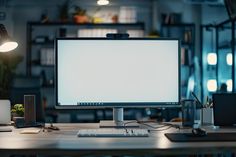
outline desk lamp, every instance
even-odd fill
[[[18,46],[18,43],[14,41],[12,41],[8,34],[6,29],[4,25],[2,24],[0,24],[0,52],[5,53],[3,52],[8,52],[14,49]],[[11,131],[11,129],[7,128],[0,128],[0,132]],[[9,114],[9,120],[10,118],[10,112]],[[7,124],[7,121],[6,122]]]
[[[8,52],[15,49],[18,45],[18,43],[14,41],[10,38],[4,25],[2,24],[0,24],[0,52]]]

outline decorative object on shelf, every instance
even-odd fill
[[[149,32],[148,37],[155,38],[161,37],[160,36],[160,32],[156,30],[151,30],[153,31]]]
[[[89,21],[89,19],[87,15],[86,14],[86,10],[81,8],[82,7],[76,6],[75,8],[75,12],[73,14],[73,21],[76,23],[88,23]]]
[[[36,36],[33,42],[36,43],[45,43],[49,40],[47,36]]]
[[[119,16],[119,22],[122,23],[136,23],[137,21],[137,9],[136,7],[128,6],[122,6],[120,7]]]
[[[193,58],[191,50],[187,48],[183,47],[181,47],[181,65],[186,65],[190,66],[193,62],[192,56]]]
[[[60,5],[59,8],[59,17],[61,22],[68,22],[69,18],[68,12],[69,8],[69,0],[66,0],[61,7]]]
[[[142,30],[127,30],[126,33],[129,34],[129,37],[134,38],[140,38],[144,37],[144,31]]]
[[[163,14],[161,15],[162,19],[162,23],[165,24],[177,24],[181,23],[181,19],[182,17],[180,13],[169,13],[167,14]]]
[[[191,44],[192,40],[192,31],[190,30],[186,30],[184,33],[184,41],[183,39],[184,43],[189,44]]]
[[[59,37],[66,37],[66,32],[67,32],[66,28],[59,28]]]
[[[119,18],[118,15],[113,15],[112,18],[112,23],[118,23]]]
[[[79,29],[78,32],[78,37],[106,37],[106,34],[111,33],[118,33],[118,30],[116,29]]]
[[[55,64],[54,53],[54,52],[53,48],[42,48],[40,51],[40,61],[41,65],[53,65]]]
[[[23,117],[24,115],[24,109],[23,104],[15,104],[11,110],[12,116],[13,117]]]
[[[40,20],[42,23],[46,23],[49,22],[49,18],[47,13],[47,9],[41,16]]]

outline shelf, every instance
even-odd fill
[[[194,45],[193,44],[192,42],[185,42],[181,41],[181,46],[186,47],[186,46],[190,47]]]
[[[42,87],[43,88],[54,88],[56,86],[48,84],[47,86],[47,84],[43,84]]]
[[[42,42],[43,43],[32,41],[31,44],[32,45],[38,46],[36,45],[41,46],[49,46],[54,47],[54,41]]]
[[[88,25],[95,26],[119,26],[119,25],[122,26],[131,25],[129,26],[140,25],[144,26],[144,23],[143,22],[131,23],[82,23],[66,22],[50,22],[46,23],[36,22],[30,21],[32,22],[27,22],[31,25],[47,26],[56,25],[69,25],[78,26],[76,25],[85,26],[90,26]]]
[[[178,23],[180,24],[177,23],[175,24],[162,24],[163,27],[195,27],[195,24],[189,23]]]
[[[39,66],[44,67],[54,68],[56,66],[54,65],[43,65],[39,64]]]
[[[79,23],[69,22],[65,23],[61,22],[51,22],[47,23],[33,22],[28,22],[28,25],[32,27],[33,25],[34,27],[41,26],[39,27],[44,26],[46,27],[51,26],[79,26],[88,28],[91,27],[95,28],[100,27],[138,27],[142,29],[143,31],[145,28],[145,26],[143,22],[131,23]]]
[[[221,43],[219,43],[218,49],[231,49],[232,47],[232,45],[230,41],[225,41]],[[233,45],[236,45],[236,41],[235,44]]]
[[[46,67],[53,68],[56,66],[54,65],[43,65],[39,63],[41,61],[36,61],[38,62],[32,62],[32,66]]]

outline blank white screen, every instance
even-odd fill
[[[178,40],[94,40],[64,40],[62,39],[57,41],[58,46],[57,63],[58,61],[57,69],[58,85],[57,83],[58,95],[58,102],[62,105],[76,105],[77,103],[86,102],[116,103],[121,102],[160,102],[178,102],[179,98],[179,71]]]

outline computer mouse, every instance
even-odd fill
[[[205,129],[199,128],[195,128],[193,129],[192,130],[192,134],[197,137],[202,137],[207,135],[207,133]]]

